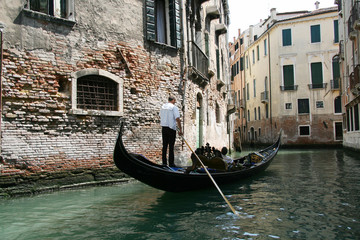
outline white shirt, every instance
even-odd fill
[[[176,119],[179,118],[180,118],[180,114],[178,108],[173,104],[169,102],[163,105],[162,106],[160,112],[160,122],[161,126],[166,127],[168,127],[176,131]]]
[[[222,157],[224,161],[228,164],[232,164],[233,163],[233,159],[230,157],[226,155],[223,155],[222,153]]]

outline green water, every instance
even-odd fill
[[[138,182],[107,187],[98,187],[65,191],[28,197],[0,200],[0,240],[22,239],[189,239],[360,239],[360,158],[357,154],[350,155],[341,150],[281,150],[271,165],[264,173],[245,181],[220,187],[241,217],[234,216],[215,188],[196,192],[178,193],[169,193],[154,189]]]

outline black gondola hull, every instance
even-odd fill
[[[175,171],[170,168],[158,165],[137,154],[128,153],[124,146],[122,139],[122,130],[123,126],[122,125],[115,145],[114,156],[114,162],[119,169],[130,176],[146,184],[158,189],[171,192],[179,192],[196,190],[213,186],[213,184],[209,177],[206,173],[193,173],[187,174],[182,171]],[[233,183],[237,181],[257,174],[264,171],[268,167],[278,151],[280,144],[280,136],[278,141],[271,146],[261,151],[266,152],[266,156],[263,161],[256,166],[241,170],[236,171],[220,172],[210,173],[217,184]]]

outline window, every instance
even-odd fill
[[[269,106],[267,103],[265,106],[265,111],[266,117],[268,120],[269,116]]]
[[[260,107],[258,107],[258,120],[261,120],[261,116]]]
[[[259,44],[257,47],[257,61],[261,60],[260,59],[260,53]]]
[[[340,71],[340,67],[338,58],[333,58],[332,65],[332,72],[333,78],[331,86],[332,89],[338,89],[339,87]]]
[[[244,44],[243,43],[243,38],[241,38],[240,41],[240,45]]]
[[[285,109],[292,109],[292,103],[285,103]]]
[[[301,114],[308,114],[310,113],[309,104],[309,99],[298,99],[298,113]]]
[[[74,73],[74,78],[72,82],[72,96],[71,94],[72,106],[71,113],[83,115],[98,115],[121,116],[123,109],[123,94],[122,96],[123,81],[117,76],[103,70],[95,69],[87,69]]]
[[[255,107],[254,110],[254,120],[257,120],[257,111]]]
[[[314,62],[316,63],[311,63],[311,72],[312,88],[323,88],[323,78],[322,67],[322,63],[320,62]]]
[[[250,111],[248,109],[248,121],[250,121]]]
[[[250,97],[249,92],[249,84],[248,82],[246,87],[247,95],[247,99],[248,101]]]
[[[221,119],[220,121],[220,108],[218,104],[219,103],[216,103],[216,107],[215,111],[216,117],[216,123],[220,123]]]
[[[338,43],[339,41],[339,35],[338,24],[338,20],[334,20],[334,43]]]
[[[321,41],[320,30],[320,25],[314,25],[312,26],[311,27],[311,43],[317,43]]]
[[[316,108],[324,108],[324,102],[322,101],[316,101]]]
[[[255,50],[253,48],[252,52],[252,56],[253,60],[252,62],[254,65],[255,61]]]
[[[292,29],[283,29],[282,32],[282,40],[283,46],[290,46],[292,45],[291,30]]]
[[[264,55],[267,56],[267,39],[265,39],[264,42]]]
[[[310,136],[310,127],[308,126],[299,126],[299,135],[302,136]]]
[[[248,55],[246,55],[246,66],[247,70],[249,66],[249,62]]]
[[[61,18],[68,18],[72,15],[74,14],[70,13],[70,6],[73,6],[73,1],[67,0],[28,0],[29,9],[33,11],[39,12],[56,17]]]
[[[25,0],[25,4],[24,6],[23,13],[28,17],[32,18],[39,19],[43,22],[54,22],[54,23],[72,27],[75,24],[74,3],[75,0]]]
[[[256,79],[254,79],[253,82],[253,89],[254,97],[256,97]]]
[[[294,66],[292,65],[284,65],[283,68],[284,86],[284,90],[293,90],[294,88]]]
[[[244,69],[244,60],[242,56],[240,59],[240,71],[243,71]]]
[[[179,48],[181,47],[181,41],[180,18],[180,11],[179,4],[177,0],[146,0],[146,23],[147,39],[151,41],[168,45]]]
[[[219,49],[216,49],[216,59],[217,73],[217,79],[220,79],[220,53]]]
[[[359,105],[358,104],[354,106],[354,119],[355,127],[355,131],[358,131],[360,127],[359,124],[360,126],[359,117],[359,107],[358,107]]]
[[[341,114],[342,113],[341,106],[341,97],[339,96],[335,98],[334,103],[334,112],[337,113]]]

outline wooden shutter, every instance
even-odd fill
[[[217,79],[220,79],[220,56],[218,48],[216,51],[216,59],[217,73]]]
[[[314,43],[319,42],[321,41],[320,32],[320,25],[315,25],[311,26],[311,42]]]
[[[284,83],[285,89],[287,89],[286,87],[289,87],[294,86],[294,70],[293,65],[284,65],[283,68],[284,79]]]
[[[334,43],[338,43],[339,41],[339,35],[338,24],[338,20],[334,20]]]
[[[147,40],[154,41],[156,40],[156,34],[155,15],[155,0],[146,0],[146,36]]]
[[[282,32],[282,36],[283,46],[290,46],[292,44],[291,33],[291,29],[283,29]]]
[[[321,62],[317,62],[315,63],[311,63],[311,73],[313,88],[322,88],[323,81],[322,68],[322,64]]]
[[[181,48],[181,16],[180,9],[179,0],[169,0],[169,5],[170,25],[170,33],[171,45],[178,48]]]

